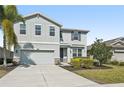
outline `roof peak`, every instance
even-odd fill
[[[45,19],[59,26],[63,26],[57,22],[53,19],[48,16],[43,14],[44,13],[39,12],[36,12],[26,15],[23,16],[25,19],[31,17],[32,16],[39,15]]]

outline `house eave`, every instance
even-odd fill
[[[88,30],[79,29],[67,28],[61,28],[61,31],[66,32],[73,31],[77,31],[85,33],[91,32]]]
[[[50,18],[45,15],[42,14],[38,12],[30,14],[29,15],[23,16],[24,20],[27,20],[33,18],[31,17],[36,17],[37,16],[41,17],[50,22],[60,27],[62,27],[62,25]],[[14,22],[17,23],[21,21],[19,21]]]

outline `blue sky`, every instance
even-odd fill
[[[19,13],[21,13],[23,15],[32,14],[30,13],[36,12],[40,12],[48,16],[53,19],[54,19],[58,22],[64,26],[62,27],[71,28],[76,28],[90,30],[90,31],[88,34],[87,41],[88,45],[92,43],[95,39],[96,38],[102,38],[103,40],[107,40],[119,37],[122,37],[124,34],[124,6],[88,6],[84,5],[80,6],[47,6],[43,5],[39,6],[38,5],[32,6],[29,5],[25,6],[17,6]],[[2,33],[0,30],[0,46],[2,46]]]

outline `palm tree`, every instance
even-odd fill
[[[0,5],[0,24],[1,24],[4,14],[4,9],[2,5]]]
[[[6,68],[7,65],[6,50],[7,49],[11,50],[12,46],[18,45],[17,44],[17,38],[14,32],[14,23],[17,21],[23,21],[24,23],[24,21],[23,17],[19,14],[18,13],[17,9],[15,5],[9,5],[5,6],[0,6],[0,11],[2,14],[1,13],[0,18],[1,22],[0,20],[1,27],[3,31],[3,40],[4,54],[4,60],[3,64]]]

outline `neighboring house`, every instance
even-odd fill
[[[18,38],[18,42],[19,44],[17,47],[16,45],[14,59],[18,60],[19,61],[23,64],[54,64],[54,61],[60,59],[62,60],[60,61],[65,61],[69,62],[71,58],[76,57],[86,57],[87,55],[87,49],[86,45],[87,41],[87,33],[90,31],[84,30],[72,29],[68,29],[62,28],[62,25],[41,14],[39,13],[35,13],[24,17],[25,19],[25,24],[24,24],[21,22],[16,22],[14,25],[14,30]]]
[[[124,37],[120,37],[118,38],[106,41],[103,42],[108,46],[111,46],[112,47],[113,55],[111,59],[111,60],[124,61]],[[90,50],[92,46],[88,46],[87,49]]]
[[[7,59],[13,59],[13,52],[8,50],[6,50],[6,55]],[[0,59],[3,59],[4,57],[4,50],[1,46],[0,48]]]

